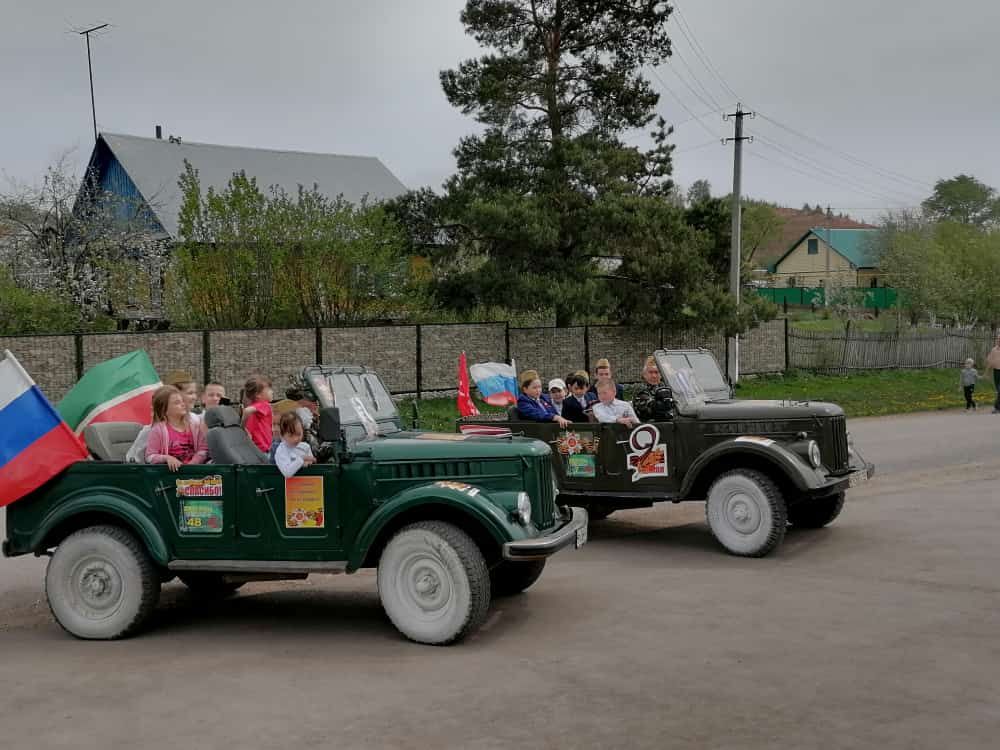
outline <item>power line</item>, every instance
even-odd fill
[[[695,54],[706,68],[716,79],[727,93],[735,99],[740,99],[739,95],[728,85],[717,69],[712,63],[707,53],[697,39],[692,28],[683,15],[680,8],[676,2],[673,2],[674,9],[678,23],[678,27],[682,34],[688,42]]]
[[[721,110],[722,106],[705,85],[701,81],[681,53],[678,47],[674,46],[672,52],[681,62],[690,74],[695,83],[708,98],[710,102],[705,102],[708,106],[712,106],[717,110]]]
[[[900,189],[895,187],[888,189],[867,179],[863,179],[825,164],[794,149],[776,142],[760,134],[761,142],[788,155],[792,158],[824,173],[851,183],[855,182],[869,189],[870,194],[881,196],[882,200],[902,200],[910,201],[914,199],[912,195],[905,193]]]
[[[721,139],[721,135],[711,130],[694,111],[689,108],[670,86],[667,85],[655,67],[648,66],[649,70],[659,82],[662,88],[667,91],[670,95],[690,117],[690,121],[696,122],[710,135],[717,139]]]
[[[898,182],[909,183],[913,186],[919,187],[923,190],[931,190],[931,184],[881,167],[842,150],[829,146],[815,138],[784,124],[765,114],[759,113],[761,118],[776,126],[825,150],[835,154],[856,164],[867,168]]]
[[[693,146],[687,147],[680,149],[676,149],[671,153],[675,155],[702,149],[714,145],[719,145],[719,139],[713,138],[712,140]]]

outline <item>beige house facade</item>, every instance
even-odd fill
[[[830,229],[815,226],[802,236],[770,267],[773,287],[822,287],[830,289],[848,287],[871,287],[882,286],[873,249],[875,229]]]

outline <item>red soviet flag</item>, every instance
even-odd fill
[[[479,415],[479,410],[475,407],[470,394],[470,384],[465,351],[460,354],[458,365],[458,382],[457,405],[459,412],[462,417],[475,416]]]

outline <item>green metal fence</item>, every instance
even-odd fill
[[[777,288],[760,288],[756,290],[759,295],[780,306],[821,306],[825,304],[826,289],[822,287],[779,287]],[[856,288],[840,288],[833,292],[831,301],[836,301],[833,297],[842,296],[847,299],[856,299],[859,307],[870,309],[888,309],[896,306],[897,290],[890,288],[872,288],[858,287]]]

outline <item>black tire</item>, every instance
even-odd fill
[[[454,525],[440,521],[422,521],[404,527],[392,537],[381,554],[377,570],[378,590],[386,614],[401,633],[415,642],[436,645],[447,645],[460,640],[477,630],[485,620],[491,599],[490,577],[483,553],[469,535]]]
[[[816,529],[821,528],[833,522],[839,515],[844,507],[846,496],[846,492],[840,492],[829,497],[816,500],[805,500],[791,506],[788,510],[788,520],[794,527]]]
[[[728,552],[737,556],[760,557],[767,555],[781,543],[785,535],[787,524],[787,509],[781,491],[773,480],[762,472],[751,469],[736,469],[725,473],[715,480],[709,490],[706,505],[706,518],[715,537]]]
[[[235,594],[246,582],[239,582],[235,583],[225,581],[222,574],[205,572],[190,572],[177,575],[179,579],[195,596],[207,598],[223,598]]]
[[[547,560],[538,560],[514,562],[510,561],[502,561],[490,572],[491,592],[494,597],[515,595],[523,592],[535,583],[541,575]]]
[[[160,595],[160,574],[144,547],[130,532],[115,526],[103,525],[85,528],[70,535],[59,544],[48,564],[45,581],[46,595],[50,610],[61,627],[73,636],[83,639],[110,640],[125,638],[139,630],[154,611]]]

